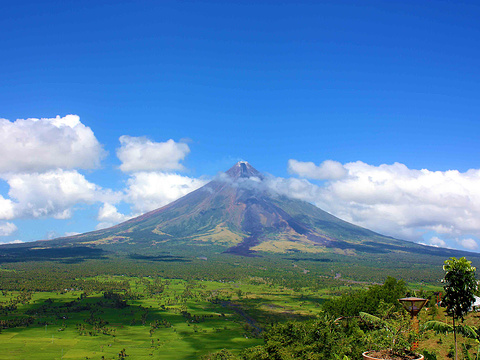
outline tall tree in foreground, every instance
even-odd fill
[[[445,261],[443,267],[445,274],[443,281],[444,285],[445,294],[441,304],[446,307],[447,314],[452,317],[455,348],[455,360],[457,360],[457,329],[456,324],[460,320],[463,322],[465,316],[470,309],[475,300],[474,294],[477,289],[477,282],[475,278],[475,274],[476,268],[471,265],[471,261],[469,261],[464,257],[458,259],[452,257]]]

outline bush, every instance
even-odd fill
[[[358,321],[354,319],[347,321],[335,319],[324,316],[315,321],[297,322],[292,321],[282,324],[277,324],[264,335],[265,344],[245,350],[242,355],[242,359],[246,360],[289,359],[307,359],[311,360],[322,359],[330,359],[334,354],[341,358],[346,355],[354,359],[360,358],[362,352],[365,347],[364,338],[364,334],[358,325]]]
[[[229,351],[225,349],[220,350],[220,351],[208,354],[202,357],[202,360],[240,360],[239,358]]]
[[[343,295],[336,299],[328,301],[323,305],[323,309],[331,315],[335,317],[343,316],[347,317],[358,316],[360,312],[364,312],[375,315],[380,315],[378,312],[379,306],[382,302],[393,305],[397,311],[402,308],[398,300],[404,296],[407,290],[406,283],[402,280],[397,281],[394,277],[388,277],[383,285],[375,285],[367,290],[363,290],[348,294]]]

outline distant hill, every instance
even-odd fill
[[[241,161],[206,185],[163,207],[109,228],[74,236],[24,244],[0,247],[0,258],[15,256],[19,251],[29,249],[33,253],[47,256],[51,251],[64,252],[73,247],[78,251],[89,251],[97,254],[100,250],[123,254],[134,254],[138,256],[167,254],[171,256],[190,254],[197,255],[210,253],[229,254],[244,256],[265,256],[270,253],[301,254],[318,254],[333,253],[350,256],[380,255],[389,253],[445,256],[461,256],[463,252],[426,246],[385,236],[342,220],[307,202],[277,194],[266,186],[265,176],[255,169],[248,162]]]

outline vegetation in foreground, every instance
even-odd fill
[[[226,265],[214,272],[204,260],[194,273],[192,263],[170,264],[137,261],[121,263],[91,260],[88,264],[22,263],[3,265],[0,271],[0,318],[2,351],[0,359],[115,359],[128,358],[195,359],[345,359],[359,359],[364,350],[391,346],[391,334],[383,324],[404,329],[409,320],[396,299],[415,293],[401,280],[387,278],[383,285],[359,282],[343,278],[332,268],[339,265],[321,261],[316,269],[307,261],[288,262],[288,266],[270,266],[266,261],[261,269],[254,260]],[[429,331],[421,334],[419,350],[431,356],[436,353],[439,359],[453,354],[453,338]],[[435,290],[440,290],[439,284],[417,286],[416,295],[432,298],[428,308],[420,316],[421,324],[429,320],[446,321],[443,311],[435,306]],[[459,335],[463,356],[476,354],[475,339],[468,340]],[[413,334],[403,330],[398,333],[399,344],[411,343]],[[474,326],[479,322],[475,314],[468,314],[466,324]],[[377,318],[382,322],[367,321],[362,313]]]

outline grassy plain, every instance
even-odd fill
[[[4,291],[0,296],[0,304],[4,306],[17,302],[17,309],[0,318],[6,320],[23,317],[33,319],[30,325],[4,329],[0,334],[1,349],[0,359],[118,359],[122,349],[133,359],[195,359],[206,353],[223,348],[235,351],[262,343],[260,333],[271,323],[288,319],[303,319],[315,317],[320,310],[320,304],[331,295],[327,289],[315,291],[304,289],[297,291],[284,287],[274,286],[260,278],[249,281],[192,281],[146,277],[141,278],[118,276],[96,276],[84,280],[108,283],[129,284],[129,291],[122,293],[122,298],[128,299],[125,306],[121,303],[116,305],[107,299],[103,292],[88,292],[72,289],[54,292],[34,292],[23,304],[17,301],[23,295],[20,291]],[[353,287],[340,283],[336,291]]]
[[[0,359],[118,359],[123,349],[130,359],[199,359],[202,355],[225,348],[238,354],[242,349],[263,343],[262,332],[277,322],[315,318],[321,311],[321,304],[325,301],[350,291],[367,287],[373,283],[382,283],[389,275],[413,283],[412,289],[439,290],[441,272],[442,258],[421,262],[416,258],[402,255],[402,262],[398,262],[397,255],[384,255],[384,261],[380,262],[374,259],[333,254],[284,254],[247,258],[214,254],[176,255],[166,253],[122,256],[110,256],[101,260],[62,256],[50,261],[5,261],[0,266],[0,340]]]

